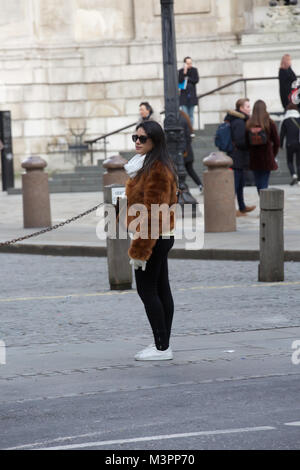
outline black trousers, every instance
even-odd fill
[[[174,311],[174,303],[169,283],[168,272],[168,254],[174,243],[174,237],[170,237],[169,239],[160,237],[154,246],[152,254],[147,263],[145,272],[140,268],[135,271],[135,277],[138,294],[144,305],[147,316],[152,329],[153,334],[156,347],[159,350],[168,350]]]
[[[300,179],[300,145],[291,145],[286,147],[287,155],[287,164],[291,175],[296,174],[298,175],[298,179]],[[296,163],[297,171],[295,171],[294,162],[294,155],[296,158]]]
[[[246,207],[244,200],[244,193],[245,179],[244,170],[242,169],[236,169],[235,167],[234,172],[235,192],[236,193],[239,209],[240,211],[244,211]]]
[[[190,162],[185,162],[185,167],[188,174],[198,186],[202,184],[201,181],[201,180],[195,171],[193,167],[193,163],[192,161]]]

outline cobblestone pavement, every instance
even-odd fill
[[[268,284],[257,282],[258,262],[239,262],[180,260],[169,260],[170,277],[176,307],[172,340],[175,360],[158,363],[144,363],[133,360],[135,352],[150,342],[151,333],[142,304],[135,291],[111,292],[108,285],[106,258],[55,257],[26,255],[0,254],[1,273],[0,310],[0,338],[7,344],[7,362],[0,366],[1,395],[0,400],[0,417],[2,425],[0,448],[36,449],[41,448],[95,448],[120,450],[129,449],[295,449],[299,447],[299,422],[300,410],[297,398],[300,366],[292,363],[292,343],[300,337],[299,307],[300,263],[285,263],[286,280],[282,283]]]
[[[245,217],[237,218],[237,232],[204,233],[205,248],[230,249],[257,250],[259,246],[259,202],[256,187],[245,187],[245,200],[248,205],[257,205],[256,209]],[[96,211],[70,224],[40,236],[31,238],[20,244],[31,244],[77,246],[105,246],[105,240],[96,237],[96,227],[100,220],[100,216]],[[103,200],[103,193],[78,193],[54,194],[50,195],[51,204],[52,224],[57,224],[77,215],[95,206]],[[9,195],[0,192],[0,242],[5,241],[33,233],[37,229],[23,229],[22,195]],[[298,251],[300,246],[300,186],[281,185],[277,188],[284,190],[285,195],[284,210],[285,250]],[[201,205],[204,199],[197,189],[192,188],[191,192]],[[185,242],[176,238],[174,247],[185,247]]]
[[[106,258],[55,257],[7,254],[0,254],[0,263],[2,272],[0,294],[0,339],[4,340],[7,346],[27,345],[31,344],[92,341],[151,336],[149,327],[142,304],[135,290],[120,292],[110,292],[108,282]],[[300,276],[300,263],[285,263],[285,282],[270,284],[257,282],[258,262],[178,260],[169,260],[170,279],[175,302],[175,313],[173,329],[173,335],[204,334],[219,332],[241,331],[293,326],[300,326],[299,311]]]

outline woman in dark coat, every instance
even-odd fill
[[[184,83],[186,79],[186,85],[185,89],[181,89],[180,98],[180,105],[182,110],[188,114],[193,127],[194,121],[194,108],[198,103],[196,91],[196,85],[199,81],[198,69],[192,66],[192,60],[189,56],[184,59],[184,67],[179,70],[179,75],[178,79],[180,84]]]
[[[269,179],[271,171],[277,170],[278,166],[275,159],[279,149],[280,143],[276,125],[273,120],[271,120],[267,111],[265,102],[259,99],[254,105],[252,115],[246,125],[246,137],[250,154],[250,168],[253,172],[258,193],[263,189],[268,188]]]
[[[297,184],[300,179],[300,143],[299,139],[300,135],[300,116],[298,108],[295,104],[291,103],[287,105],[287,110],[285,114],[281,125],[280,134],[280,145],[282,149],[284,141],[286,141],[286,149],[287,165],[289,169],[292,179],[290,185]],[[294,160],[294,156],[296,159],[296,166],[297,172],[295,171]]]
[[[294,72],[291,67],[291,56],[288,54],[286,54],[282,57],[279,72],[279,78],[280,96],[283,108],[285,110],[290,101],[289,95],[290,95],[292,88],[292,83],[298,78]]]
[[[200,178],[195,171],[193,167],[194,158],[194,154],[192,146],[192,141],[191,134],[193,133],[193,129],[188,115],[184,111],[180,110],[180,123],[184,130],[184,139],[185,143],[184,160],[185,168],[188,174],[193,180],[199,188],[201,194],[203,189],[202,183]]]

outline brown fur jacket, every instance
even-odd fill
[[[168,208],[177,202],[177,185],[173,175],[168,168],[159,161],[156,161],[153,165],[149,174],[144,173],[126,181],[127,209],[127,217],[126,224],[129,231],[134,233],[128,253],[131,258],[143,260],[148,260],[152,254],[152,250],[155,245],[160,234],[175,227],[175,215],[174,211],[168,211]],[[157,211],[150,206],[153,204],[166,204],[167,209],[167,217],[162,217],[162,213]],[[137,205],[130,211],[131,206],[141,204],[148,210],[139,210]],[[138,233],[145,234],[139,237]],[[151,228],[152,230],[152,239],[151,236]]]

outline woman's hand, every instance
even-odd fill
[[[146,265],[147,261],[143,260],[136,259],[132,258],[130,258],[130,264],[133,265],[135,270],[142,268],[142,271],[145,271],[146,267]]]

